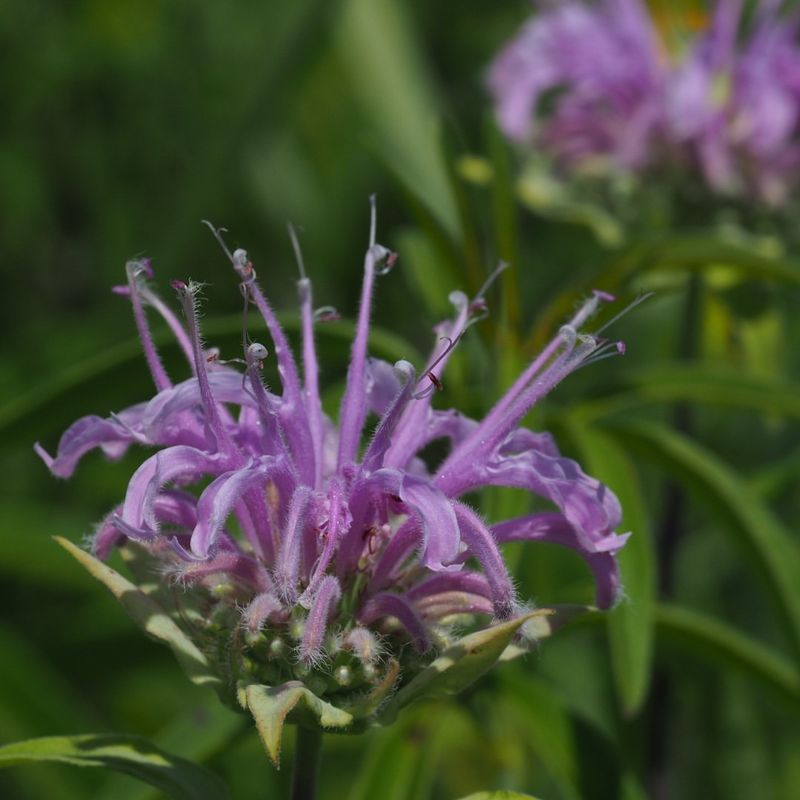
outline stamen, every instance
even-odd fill
[[[224,240],[221,233],[227,233],[229,229],[222,227],[217,228],[209,220],[201,220],[202,224],[205,224],[211,231],[220,246],[233,263],[233,257]]]
[[[369,245],[370,248],[374,247],[376,243],[377,221],[377,196],[374,192],[369,198],[370,208],[370,222]]]
[[[633,309],[654,295],[656,292],[650,291],[641,293],[630,303],[617,314],[604,324],[601,328],[596,331],[594,335],[598,335],[608,328]]]
[[[300,274],[301,280],[306,280],[306,275],[303,258],[295,226],[291,223],[287,223],[287,227],[294,251],[297,264]]]
[[[510,262],[500,261],[495,269],[490,274],[485,281],[474,298],[473,303],[474,304],[479,301],[484,301],[485,294],[502,272],[506,270],[510,266]]]

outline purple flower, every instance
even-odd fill
[[[185,586],[205,593],[208,620],[235,608],[236,623],[254,647],[263,630],[273,638],[259,657],[269,666],[269,684],[331,661],[352,681],[352,666],[340,659],[353,657],[366,678],[384,647],[395,653],[425,653],[447,642],[448,622],[466,613],[498,622],[523,612],[499,548],[513,539],[552,542],[574,549],[586,560],[596,579],[598,606],[612,606],[620,589],[615,554],[627,537],[616,533],[621,507],[612,492],[559,452],[551,436],[519,427],[528,410],[571,372],[620,348],[582,330],[601,302],[612,298],[599,292],[587,300],[481,422],[431,404],[456,343],[485,308],[484,298],[452,293],[453,317],[437,326],[438,343],[420,374],[405,360],[392,365],[366,357],[374,282],[393,265],[396,256],[375,242],[375,210],[365,262],[360,307],[337,428],[325,414],[320,400],[311,283],[302,271],[298,284],[302,337],[302,370],[256,278],[255,270],[244,249],[228,253],[248,308],[255,305],[270,335],[273,353],[244,334],[243,359],[225,363],[203,346],[198,321],[199,285],[173,281],[183,309],[185,326],[154,293],[147,281],[153,275],[146,261],[129,262],[127,286],[116,291],[128,295],[156,389],[154,398],[106,418],[88,416],[74,423],[61,438],[55,458],[35,447],[54,475],[69,478],[84,453],[96,447],[117,459],[134,443],[156,449],[133,473],[123,502],[101,523],[93,542],[95,554],[106,559],[113,547],[131,540],[144,547],[166,573]],[[552,510],[488,525],[463,497],[489,485],[521,487],[549,501]],[[193,376],[174,385],[161,363],[145,318],[148,306],[164,317],[184,352]],[[431,467],[420,454],[429,443],[448,439],[451,449],[442,463]],[[277,393],[264,384],[261,368],[267,358],[275,358],[281,386]],[[371,415],[378,419],[372,431],[366,431]]]
[[[489,86],[495,100],[499,122],[506,135],[517,142],[532,143],[550,153],[564,166],[579,166],[591,159],[608,159],[613,165],[636,169],[646,165],[652,157],[653,135],[658,126],[660,113],[659,98],[666,73],[646,10],[635,0],[605,0],[592,6],[576,1],[553,4],[532,18],[497,57],[489,73]]]
[[[742,18],[743,0],[718,0],[706,30],[673,56],[650,19],[646,4],[638,0],[602,0],[592,5],[579,0],[546,5],[498,55],[488,77],[501,128],[511,140],[539,148],[567,171],[605,160],[615,167],[642,172],[659,169],[696,168],[712,191],[725,194],[753,194],[773,205],[783,203],[796,180],[800,158],[800,51],[797,41],[797,16],[781,18],[777,0],[761,0],[747,25]]]

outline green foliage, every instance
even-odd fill
[[[200,766],[164,752],[142,737],[105,734],[76,736],[48,737],[19,742],[0,747],[0,768],[47,763],[67,764],[82,767],[95,767],[120,772],[157,787],[176,800],[223,800],[229,796],[226,787],[216,775]]]

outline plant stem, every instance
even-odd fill
[[[322,747],[322,731],[318,728],[307,728],[297,725],[293,765],[291,800],[314,800],[316,791]]]

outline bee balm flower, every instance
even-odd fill
[[[681,11],[660,9],[667,22],[658,26],[642,0],[568,0],[545,4],[500,52],[489,70],[488,85],[494,99],[499,125],[509,139],[547,155],[566,172],[600,164],[636,173],[694,169],[713,193],[755,197],[773,205],[785,204],[797,180],[800,157],[800,56],[796,14],[780,15],[780,2],[765,0],[754,3],[753,14],[745,20],[743,0],[718,0],[699,31],[681,37],[677,48],[670,47],[669,33],[681,28]]]
[[[203,348],[198,321],[198,285],[173,281],[184,312],[185,328],[147,284],[152,275],[148,262],[129,262],[127,286],[117,290],[129,296],[157,395],[108,418],[84,417],[66,431],[53,458],[37,444],[37,450],[55,476],[69,477],[83,454],[96,447],[118,459],[133,443],[156,449],[132,475],[124,500],[101,524],[93,541],[95,555],[105,559],[115,545],[133,544],[155,570],[186,587],[186,602],[195,608],[192,635],[203,655],[251,710],[261,707],[252,686],[282,687],[293,704],[301,698],[319,712],[320,696],[353,717],[370,716],[392,687],[405,685],[452,641],[453,620],[475,618],[510,637],[529,615],[517,597],[499,546],[510,540],[554,541],[584,556],[596,578],[598,606],[610,607],[620,590],[615,554],[626,538],[616,533],[621,511],[613,493],[559,453],[551,436],[518,427],[526,412],[570,372],[618,347],[582,331],[600,302],[611,299],[600,292],[589,298],[481,421],[432,406],[431,398],[457,342],[486,304],[454,291],[454,316],[437,327],[438,343],[420,374],[405,360],[393,365],[366,357],[374,282],[393,265],[395,255],[375,242],[375,213],[365,262],[361,301],[337,427],[325,414],[320,400],[311,281],[302,273],[298,284],[302,337],[302,371],[260,286],[245,250],[228,253],[247,306],[256,306],[269,333],[272,350],[245,337],[240,367],[223,362]],[[551,502],[553,510],[489,525],[462,497],[488,485],[523,487]],[[144,313],[149,305],[165,318],[185,353],[193,376],[175,385],[161,364]],[[419,455],[430,442],[448,439],[450,452],[441,464],[431,467]],[[273,392],[262,380],[262,362],[275,357],[281,388]],[[91,568],[119,594],[107,568]],[[364,432],[370,414],[379,420],[368,436]],[[299,694],[297,680],[315,696]]]

